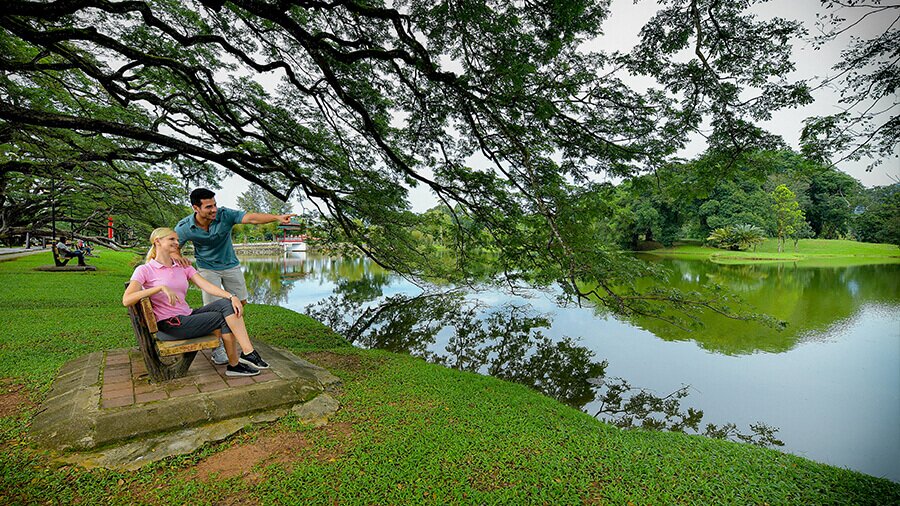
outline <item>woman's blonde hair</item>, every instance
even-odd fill
[[[170,235],[176,233],[173,229],[166,227],[160,227],[153,230],[150,235],[150,247],[148,251],[147,255],[145,259],[145,263],[148,262],[156,257],[156,253],[155,242],[156,240]]]

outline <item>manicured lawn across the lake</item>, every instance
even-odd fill
[[[0,263],[0,504],[14,504],[608,504],[899,504],[900,484],[762,448],[683,434],[620,430],[522,386],[489,377],[452,370],[404,355],[354,348],[329,329],[303,315],[279,307],[250,304],[246,313],[252,337],[292,350],[342,377],[341,410],[323,429],[305,426],[291,415],[273,424],[249,427],[225,442],[208,445],[188,456],[170,458],[133,472],[90,470],[54,463],[51,453],[33,447],[27,437],[28,425],[59,368],[68,360],[93,351],[132,346],[134,337],[120,296],[136,255],[100,250],[100,258],[89,260],[100,270],[84,273],[33,272],[32,267],[51,262],[49,252]],[[190,304],[199,305],[199,292],[189,292]]]
[[[677,244],[673,247],[652,250],[644,252],[650,254],[702,259],[709,259],[715,262],[724,263],[786,262],[801,262],[806,266],[823,266],[854,265],[880,263],[900,263],[900,249],[896,245],[867,243],[845,240],[803,239],[798,242],[797,249],[790,240],[785,244],[784,251],[779,254],[777,240],[771,238],[747,251],[731,251],[693,244]]]

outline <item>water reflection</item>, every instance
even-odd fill
[[[413,296],[399,294],[370,303],[380,296],[382,286],[365,279],[340,284],[332,297],[306,308],[306,313],[336,330],[355,345],[412,354],[452,368],[485,374],[523,384],[571,406],[582,409],[591,401],[600,400],[601,406],[594,416],[623,428],[641,427],[645,429],[700,433],[711,437],[735,439],[763,446],[782,446],[782,442],[775,437],[777,429],[762,423],[751,425],[748,432],[741,432],[733,422],[720,427],[710,423],[700,432],[703,410],[682,407],[681,402],[688,394],[688,386],[662,397],[646,389],[634,388],[623,378],[606,378],[607,361],[596,361],[594,352],[570,337],[554,340],[541,331],[551,327],[553,321],[548,315],[536,313],[528,304],[505,303],[497,307],[490,307],[455,290],[429,291]],[[435,346],[438,336],[442,332],[449,335],[443,348]]]
[[[395,295],[373,304],[359,304],[374,299],[365,297],[376,292],[366,285],[363,293],[354,293],[346,290],[315,305],[306,307],[308,314],[332,327],[356,345],[416,355],[452,368],[487,374],[528,385],[571,406],[582,407],[595,396],[592,381],[604,376],[605,363],[594,361],[592,352],[568,338],[556,343],[542,333],[553,322],[545,315],[535,314],[528,305],[505,304],[495,309],[465,298],[460,291],[429,291],[415,296]],[[441,332],[450,333],[442,350],[435,348],[437,337]]]
[[[273,305],[281,305],[286,301],[291,286],[283,281],[289,278],[285,274],[286,268],[270,259],[262,259],[246,258],[242,261],[250,302]]]
[[[667,280],[669,286],[685,291],[719,285],[737,294],[757,312],[773,316],[788,323],[783,329],[762,325],[756,322],[725,318],[707,311],[700,311],[701,328],[683,329],[652,318],[634,318],[631,323],[663,339],[673,341],[692,340],[708,351],[733,355],[748,354],[762,351],[772,353],[786,352],[826,331],[831,327],[853,317],[864,304],[881,303],[897,304],[900,300],[900,286],[897,282],[900,270],[896,264],[817,268],[806,268],[799,264],[717,265],[711,262],[660,259],[647,255],[646,260],[663,264],[671,270]]]
[[[269,257],[242,257],[241,262],[250,296],[249,300],[255,303],[275,305],[284,305],[293,286],[297,282],[325,284],[336,284],[335,293],[365,294],[366,300],[372,300],[382,295],[380,289],[388,282],[389,273],[375,264],[371,264],[360,257],[346,258],[332,257],[302,253],[295,253],[280,259]]]
[[[900,481],[900,326],[900,264],[814,268],[791,264],[732,266],[699,261],[650,259],[671,269],[669,284],[687,292],[700,284],[719,285],[739,293],[760,312],[770,312],[789,323],[782,333],[758,324],[702,315],[703,327],[686,331],[655,321],[626,321],[593,315],[593,308],[557,307],[554,294],[525,299],[494,290],[450,294],[450,300],[423,290],[359,258],[339,259],[308,254],[298,259],[262,261],[275,267],[265,269],[243,259],[254,303],[276,297],[281,305],[299,311],[312,304],[331,313],[332,323],[349,316],[344,333],[361,345],[412,353],[456,368],[501,376],[530,386],[620,425],[659,425],[694,432],[698,411],[728,438],[765,440],[767,427],[754,424],[760,419],[777,426],[788,451],[813,459]],[[667,411],[666,399],[678,400],[677,409]],[[257,269],[268,274],[259,282],[252,279]],[[417,307],[412,317],[401,307]],[[495,313],[499,321],[491,326],[489,319]],[[653,413],[649,418],[641,416],[641,409]],[[500,324],[500,315],[512,324]]]

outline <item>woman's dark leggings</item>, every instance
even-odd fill
[[[179,316],[159,321],[157,338],[163,341],[188,339],[207,335],[219,329],[223,334],[232,332],[224,320],[235,312],[229,299],[219,299],[211,303],[193,310],[190,315]]]

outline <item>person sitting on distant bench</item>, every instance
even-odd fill
[[[67,237],[61,237],[56,245],[58,251],[60,255],[64,257],[69,258],[78,257],[78,266],[85,266],[84,256],[84,252],[80,250],[76,249],[72,249],[67,243]]]
[[[79,240],[77,244],[77,249],[82,251],[85,256],[89,256],[93,257],[92,248],[89,243],[82,240]]]

